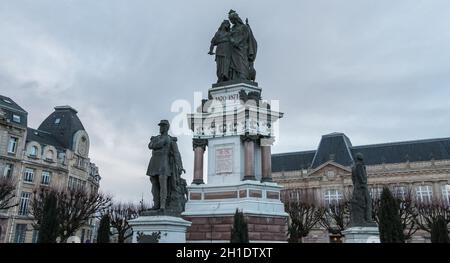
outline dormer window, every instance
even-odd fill
[[[46,156],[46,160],[53,160],[53,156],[54,154],[52,150],[48,150],[50,151],[47,151]]]
[[[33,157],[36,157],[37,155],[38,150],[37,146],[32,146],[30,149],[29,155]]]
[[[59,124],[61,119],[60,118],[56,118],[54,122],[54,124]]]
[[[19,115],[13,114],[13,122],[20,123],[21,121],[21,117]]]

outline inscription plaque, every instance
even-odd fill
[[[233,148],[231,147],[227,147],[225,148],[220,148],[216,149],[215,156],[215,160],[216,174],[223,174],[232,173],[233,165]]]

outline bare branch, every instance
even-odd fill
[[[1,176],[0,179],[0,210],[4,209],[8,209],[18,205],[17,203],[12,203],[12,202],[15,197],[16,182],[15,181],[12,177],[7,177]]]

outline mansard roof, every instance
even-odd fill
[[[291,171],[309,168],[313,169],[332,159],[335,162],[344,166],[351,166],[353,162],[353,156],[360,151],[364,156],[364,162],[368,165],[373,165],[385,163],[400,163],[408,161],[413,162],[420,161],[439,160],[450,159],[450,138],[441,138],[420,140],[397,142],[369,145],[353,146],[347,136],[342,133],[334,133],[322,136],[318,149],[313,151],[303,151],[290,153],[272,154],[272,172]]]
[[[64,150],[64,148],[56,139],[52,134],[47,132],[35,129],[29,128],[27,128],[27,142],[34,141],[35,141],[43,145],[51,145],[55,147],[56,149],[60,150]]]
[[[332,134],[323,135],[319,144],[318,150],[316,152],[314,158],[312,162],[311,167],[313,169],[330,160],[334,160],[335,162],[340,164],[344,166],[350,166],[353,162],[352,152],[351,154],[350,147],[352,146],[350,141],[346,135],[342,133],[330,133]]]
[[[356,155],[357,151],[362,153],[364,157],[364,162],[369,165],[388,163],[400,163],[408,161],[413,162],[422,161],[450,159],[450,138],[437,138],[435,139],[418,140],[399,142],[358,146],[352,148],[352,153]]]
[[[289,171],[307,169],[310,167],[316,151],[305,151],[301,152],[284,153],[278,154],[272,154],[272,172]]]
[[[80,120],[77,115],[77,111],[69,106],[59,106],[54,108],[56,110],[48,116],[41,124],[38,128],[38,130],[46,132],[52,135],[57,142],[64,148],[69,149],[73,149],[73,136],[76,132],[80,130],[85,130]]]
[[[27,127],[27,117],[28,113],[13,100],[11,98],[4,96],[0,95],[0,119],[4,119],[11,123],[13,123],[16,125],[22,126],[23,128]],[[16,120],[15,116],[19,116],[18,120],[17,118]]]
[[[19,112],[26,114],[27,114],[27,112],[15,102],[15,101],[8,97],[1,95],[0,96],[0,107],[5,108]]]

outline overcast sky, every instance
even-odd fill
[[[263,99],[280,99],[280,110],[286,114],[280,123],[281,133],[272,152],[284,152],[316,149],[322,135],[337,131],[345,133],[355,145],[441,137],[450,137],[450,15],[450,1],[446,0],[374,0],[233,1],[189,0],[172,1],[54,0],[1,0],[0,9],[0,94],[11,97],[28,112],[29,126],[35,128],[59,105],[70,105],[75,108],[91,139],[90,157],[99,167],[102,178],[101,189],[114,195],[116,200],[131,201],[150,200],[150,182],[145,174],[150,156],[147,146],[150,136],[158,134],[157,122],[161,119],[171,119],[179,113],[170,111],[174,100],[184,99],[193,102],[194,91],[206,93],[216,79],[214,57],[207,55],[210,40],[230,9],[236,10],[243,19],[248,18],[258,44],[258,54],[256,59],[257,81],[263,89]],[[186,169],[188,182],[192,180],[193,157],[191,136],[178,136],[180,149]]]

